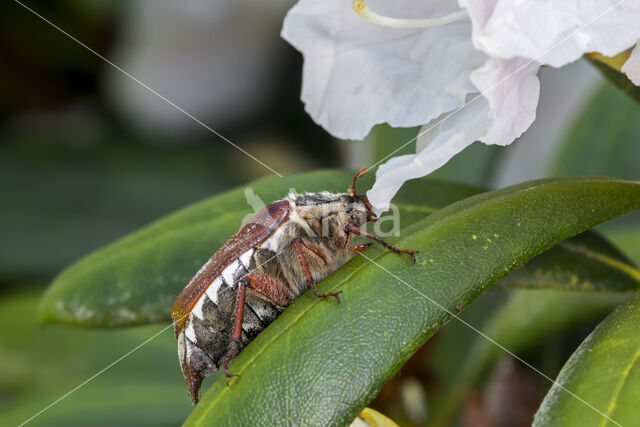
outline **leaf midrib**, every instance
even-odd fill
[[[608,255],[591,250],[582,246],[565,241],[558,243],[558,245],[566,248],[570,251],[582,254],[586,256],[618,270],[627,275],[635,281],[640,282],[640,270],[639,270],[631,265],[627,264],[613,258]]]
[[[638,345],[635,353],[629,363],[625,368],[620,379],[605,413],[609,418],[613,419],[611,415],[615,409],[617,404],[617,400],[628,378],[630,372],[636,363],[640,358],[640,345]],[[601,427],[605,426],[609,421],[608,419],[603,417],[599,425]]]

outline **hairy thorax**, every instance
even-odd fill
[[[314,281],[320,281],[336,270],[353,255],[353,247],[351,235],[345,231],[346,225],[353,222],[352,217],[346,209],[342,201],[339,199],[333,202],[321,204],[297,205],[292,200],[292,208],[288,219],[273,235],[257,248],[256,255],[256,268],[264,273],[278,277],[291,288],[292,294],[297,297],[309,288],[300,264],[294,241],[299,240],[303,242],[301,246]]]

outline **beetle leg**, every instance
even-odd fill
[[[270,301],[281,306],[288,306],[292,298],[291,293],[284,283],[277,278],[263,273],[252,273],[245,276],[245,277],[248,282],[249,288]]]
[[[354,254],[355,253],[358,253],[363,251],[369,247],[374,243],[370,242],[368,243],[355,245],[353,249]]]
[[[339,295],[343,291],[331,291],[327,293],[321,293],[317,291],[313,278],[309,269],[307,261],[302,250],[303,246],[311,250],[315,253],[312,249],[308,247],[301,238],[297,238],[293,240],[293,241],[299,260],[304,272],[307,282],[307,284],[312,291],[316,297],[324,299],[331,296],[335,297],[339,303],[340,302]]]
[[[228,367],[230,362],[240,351],[242,343],[242,327],[245,302],[245,291],[247,284],[247,278],[242,278],[238,284],[238,290],[236,298],[235,315],[232,333],[230,339],[229,349],[225,357],[222,365],[226,378],[227,386],[231,378],[239,375],[230,373]]]
[[[321,251],[315,248],[314,249],[314,245],[302,238],[299,237],[294,239],[294,243],[298,242],[300,246],[300,248],[304,247],[305,248],[311,252],[317,257],[322,260],[326,265],[327,261]]]
[[[405,253],[409,254],[412,258],[414,263],[416,262],[416,258],[415,254],[418,252],[410,249],[400,249],[393,246],[384,241],[383,239],[376,235],[368,232],[352,225],[346,225],[346,231],[352,233],[360,235],[369,238],[378,242],[391,251],[395,253]]]

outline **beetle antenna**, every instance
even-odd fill
[[[367,168],[362,168],[354,177],[352,186],[347,191],[349,195],[354,196],[356,193],[356,181],[367,172]]]

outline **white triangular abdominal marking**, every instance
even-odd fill
[[[185,330],[185,336],[194,343],[196,343],[197,339],[193,325],[191,321],[189,321],[187,326]]]
[[[224,280],[229,287],[234,288],[235,288],[236,284],[234,281],[234,275],[237,269],[241,267],[238,260],[235,260],[233,263],[223,270],[221,274]]]
[[[252,254],[253,254],[253,250],[249,250],[242,255],[240,256],[239,260],[242,264],[246,270],[249,270],[250,263]]]
[[[224,281],[229,287],[234,288],[235,284],[233,278],[236,272],[241,266],[248,271],[252,255],[254,251],[251,249],[240,256],[240,258],[224,269],[220,276],[217,277],[205,291],[206,295],[216,304],[218,304],[218,292],[220,287]],[[205,299],[203,294],[198,300],[194,306],[191,313],[202,321],[204,319],[202,311]]]
[[[214,281],[211,285],[207,288],[206,293],[210,300],[217,304],[218,302],[218,291],[219,289],[222,285],[223,281],[221,277],[219,275]],[[203,303],[203,299],[202,298],[198,301],[197,305],[201,305],[200,306],[201,309]]]

